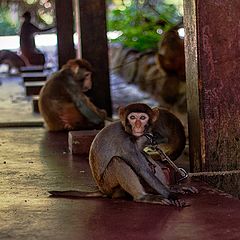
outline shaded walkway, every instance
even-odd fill
[[[6,75],[1,74],[0,77],[1,86],[0,87],[0,110],[1,114],[0,119],[0,123],[21,122],[42,121],[42,118],[38,115],[40,114],[34,114],[32,110],[31,97],[27,97],[25,93],[25,89],[23,85],[23,80],[18,76],[14,76],[10,77]]]
[[[43,120],[39,114],[34,114],[32,108],[32,98],[26,96],[22,78],[19,76],[11,76],[0,74],[0,110],[1,114],[0,119],[0,123],[9,123],[13,122],[17,123],[24,122],[38,122]],[[115,75],[111,75],[111,91],[113,106],[114,116],[119,105],[123,105],[127,104],[131,102],[138,102],[136,101],[144,102],[152,106],[157,105],[157,103],[150,96],[150,95],[141,91],[134,85],[128,85],[124,80],[119,77]]]

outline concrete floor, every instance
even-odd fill
[[[192,183],[199,188],[200,194],[184,196],[191,206],[181,209],[157,205],[135,203],[130,201],[103,199],[74,199],[52,198],[48,195],[48,190],[65,190],[69,189],[95,191],[95,186],[89,169],[87,157],[72,156],[68,151],[67,138],[67,133],[48,133],[43,127],[13,128],[0,128],[0,240],[12,239],[17,240],[48,239],[55,240],[97,240],[131,240],[136,239],[141,240],[194,240],[211,239],[236,240],[240,239],[240,201],[227,194],[218,191],[201,182]],[[0,103],[0,123],[16,120],[21,116],[21,121],[27,121],[30,113],[31,116],[31,102],[24,98],[21,82],[19,82],[20,92],[14,92],[11,99],[16,99],[16,96],[21,96],[19,101],[10,101],[6,104]],[[2,78],[3,84],[0,88],[1,101],[7,101],[7,91],[1,92],[6,83],[14,90],[16,86]],[[119,89],[116,89],[114,104],[126,99],[119,94]],[[39,116],[32,116],[34,121],[39,121]],[[15,111],[10,107],[14,105]],[[117,83],[118,87],[123,83]],[[21,102],[27,100],[26,104]],[[129,91],[125,90],[127,95]]]
[[[127,239],[158,240],[162,239],[166,240],[221,239],[240,239],[240,202],[229,195],[219,192],[200,182],[192,183],[200,189],[200,193],[196,195],[190,195],[185,197],[192,205],[183,209],[178,209],[174,207],[137,203],[121,200],[99,199],[73,199],[53,198],[49,197],[48,190],[65,190],[69,189],[84,190],[94,190],[95,186],[90,174],[87,157],[72,156],[68,152],[67,133],[48,133],[42,128],[8,128],[0,130],[0,240],[12,239],[19,240],[35,239],[68,240],[117,240]]]

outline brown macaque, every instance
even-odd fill
[[[186,139],[184,127],[180,120],[173,114],[169,111],[165,109],[161,108],[158,108],[159,114],[157,121],[153,124],[152,129],[153,136],[154,136],[156,141],[161,149],[165,152],[170,159],[174,161],[175,160],[180,156],[185,148],[186,143]]]
[[[169,74],[173,74],[177,75],[179,80],[184,81],[185,81],[185,65],[184,44],[184,39],[180,37],[178,31],[181,26],[181,24],[174,27],[165,33],[163,39],[160,43],[158,53],[158,61],[161,67]]]
[[[16,69],[19,71],[20,71],[20,68],[26,65],[23,59],[18,55],[14,52],[7,50],[0,50],[0,65],[3,64],[9,65],[8,66],[8,72],[11,73],[11,70],[15,68]]]
[[[89,99],[84,93],[92,88],[92,81],[91,77],[92,69],[91,65],[85,59],[75,59],[73,60],[69,60],[61,69],[61,70],[53,74],[48,80],[40,92],[39,105],[39,109],[42,116],[49,131],[74,130],[78,130],[101,129],[104,125],[104,119],[106,118],[106,114],[105,110],[98,109]]]
[[[49,192],[54,196],[63,197],[97,197],[104,196],[114,198],[130,196],[134,201],[138,202],[153,203],[165,205],[172,205],[180,207],[186,206],[185,201],[177,198],[177,193],[181,193],[185,190],[191,192],[198,192],[195,188],[173,190],[168,186],[165,175],[161,167],[142,150],[150,143],[147,134],[160,130],[159,134],[154,141],[165,142],[166,145],[169,140],[170,145],[178,142],[172,139],[180,137],[175,133],[176,129],[171,125],[176,121],[175,117],[171,119],[173,115],[158,108],[150,108],[147,104],[135,103],[119,109],[119,113],[120,121],[115,122],[107,126],[100,131],[95,138],[90,148],[89,161],[93,177],[100,191],[91,193],[75,191],[53,191]],[[180,147],[174,154],[175,158],[180,153]],[[176,135],[170,136],[171,132]],[[185,138],[183,139],[184,145]]]

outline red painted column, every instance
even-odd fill
[[[187,96],[189,123],[189,131],[191,170],[229,170],[239,168],[240,164],[240,59],[240,0],[185,0],[184,5],[185,43],[186,65],[187,91]]]

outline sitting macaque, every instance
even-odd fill
[[[3,64],[9,65],[8,66],[8,72],[11,73],[11,70],[14,69],[15,69],[19,72],[21,67],[22,67],[26,65],[24,61],[17,53],[7,50],[0,50],[0,65]]]
[[[159,44],[158,54],[156,60],[159,70],[164,70],[166,74],[166,79],[158,89],[157,94],[165,103],[169,104],[175,108],[176,108],[178,112],[186,113],[187,108],[186,103],[186,86],[185,65],[184,44],[184,40],[179,34],[179,30],[184,27],[181,21],[180,23],[169,30],[165,32],[162,40]]]
[[[180,37],[178,31],[181,26],[181,24],[179,24],[171,29],[165,33],[163,39],[160,43],[159,45],[158,56],[158,61],[161,67],[169,74],[173,74],[177,75],[179,80],[184,81],[185,81],[185,65],[184,44],[184,39]]]
[[[95,197],[104,196],[114,198],[130,196],[135,202],[155,203],[165,205],[172,205],[180,207],[186,206],[185,201],[178,199],[177,194],[186,191],[195,193],[198,190],[193,187],[185,188],[170,188],[167,183],[165,175],[160,165],[147,155],[143,150],[149,143],[148,133],[153,133],[155,142],[168,144],[173,147],[173,143],[180,147],[175,151],[173,156],[176,157],[180,154],[185,142],[185,135],[182,135],[182,126],[178,131],[177,127],[180,121],[169,112],[156,108],[151,109],[148,105],[140,103],[135,103],[119,109],[119,113],[120,121],[115,122],[107,126],[98,133],[93,142],[90,149],[89,162],[93,177],[100,191],[90,193],[75,191],[53,191],[49,192],[54,196],[67,197]]]
[[[104,125],[104,120],[106,117],[106,111],[97,108],[84,93],[92,88],[92,81],[91,77],[92,69],[91,65],[85,60],[76,59],[74,60],[69,60],[61,69],[61,70],[53,74],[48,80],[40,92],[39,105],[39,109],[42,116],[49,131],[74,130],[80,130],[101,129]]]

